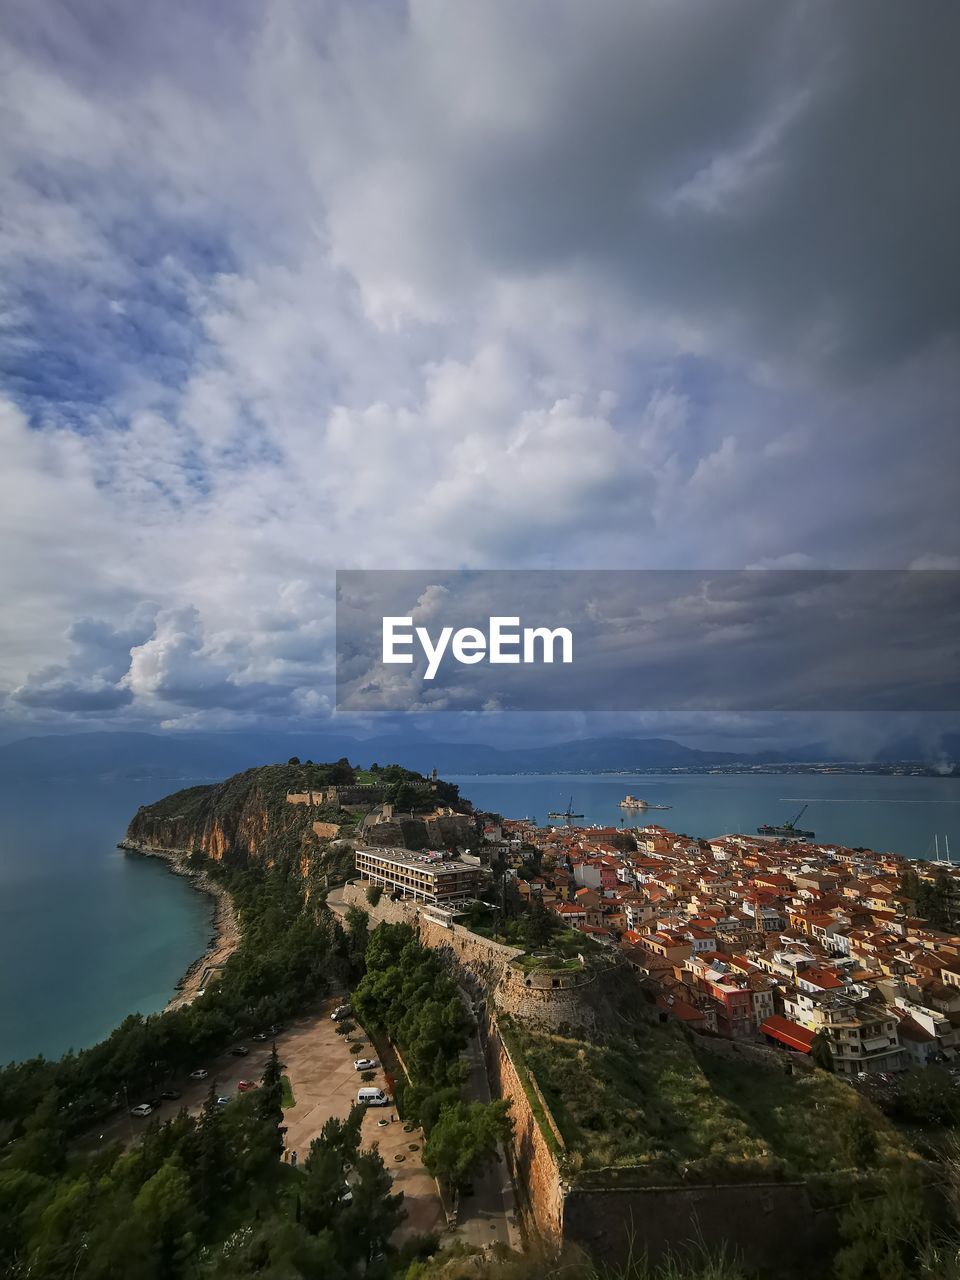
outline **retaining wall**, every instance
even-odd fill
[[[520,1198],[519,1207],[529,1229],[531,1225],[551,1250],[558,1250],[563,1243],[564,1187],[557,1164],[531,1106],[517,1067],[500,1035],[495,1016],[490,1016],[486,1022],[485,1045],[487,1066],[492,1094],[510,1100],[513,1137],[506,1149],[507,1160]]]
[[[835,1212],[814,1210],[803,1182],[766,1184],[740,1184],[694,1187],[654,1187],[635,1189],[569,1190],[562,1201],[562,1239],[582,1246],[595,1260],[615,1265],[645,1249],[652,1262],[699,1240],[710,1249],[726,1248],[739,1256],[748,1272],[759,1270],[780,1277],[807,1276],[826,1265],[839,1244]]]

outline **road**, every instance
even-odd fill
[[[474,1179],[472,1195],[461,1197],[455,1234],[457,1238],[479,1247],[500,1243],[519,1250],[522,1246],[522,1239],[516,1216],[515,1192],[504,1153],[499,1149],[500,1160]],[[491,1094],[479,1034],[475,1031],[470,1040],[466,1052],[470,1070],[464,1090],[467,1102],[490,1102]],[[328,906],[340,915],[345,914],[347,907],[340,889],[333,889],[327,897]],[[468,995],[460,988],[460,994],[475,1026],[476,1022]]]
[[[502,1146],[498,1150],[499,1162],[490,1166],[474,1179],[472,1196],[461,1197],[456,1232],[457,1237],[476,1247],[499,1243],[520,1250],[522,1241],[516,1216],[515,1191]],[[475,1030],[465,1052],[471,1069],[465,1087],[468,1101],[486,1103],[492,1100],[479,1032]],[[476,1026],[468,995],[461,989],[461,995]]]

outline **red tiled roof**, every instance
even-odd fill
[[[759,1026],[759,1031],[777,1040],[791,1048],[806,1053],[810,1053],[815,1033],[779,1015],[772,1015]]]

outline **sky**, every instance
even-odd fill
[[[167,0],[162,4],[6,0],[0,21],[0,731],[311,727],[333,711],[334,574],[337,569],[566,568],[959,568],[960,167],[956,166],[960,11],[952,0],[877,5],[873,0],[524,0],[351,0]]]

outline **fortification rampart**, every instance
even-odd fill
[[[487,1067],[493,1094],[510,1100],[515,1134],[506,1152],[528,1230],[534,1230],[552,1251],[571,1241],[584,1247],[596,1258],[615,1265],[644,1249],[653,1262],[699,1238],[708,1247],[734,1249],[749,1269],[768,1269],[785,1279],[808,1271],[818,1258],[830,1256],[837,1246],[836,1213],[814,1210],[803,1182],[740,1183],[696,1186],[624,1186],[629,1170],[610,1171],[618,1186],[578,1186],[576,1173],[567,1173],[563,1137],[536,1081],[510,1051],[506,1013],[523,1023],[558,1034],[571,1030],[590,1032],[598,1011],[604,1012],[626,966],[564,971],[541,970],[528,974],[514,962],[523,953],[431,916],[430,908],[383,897],[375,906],[366,901],[366,884],[357,881],[342,889],[344,905],[356,905],[368,913],[372,922],[406,923],[417,929],[422,942],[446,956],[461,982],[481,1001],[491,993],[482,1021]]]

